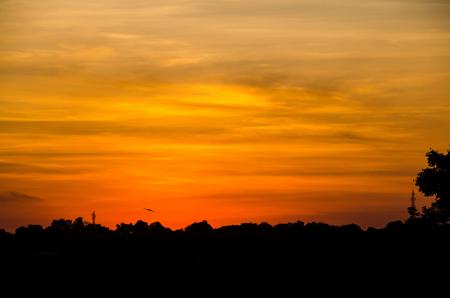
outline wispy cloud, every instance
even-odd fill
[[[288,0],[211,1],[199,0],[72,1],[66,0],[30,1],[2,1],[0,26],[0,188],[8,190],[32,190],[47,197],[50,204],[71,206],[71,210],[79,211],[102,199],[112,201],[110,220],[119,222],[117,209],[141,204],[144,197],[158,202],[170,212],[181,206],[170,199],[200,195],[201,203],[191,199],[193,215],[210,199],[210,210],[221,210],[222,204],[229,199],[233,215],[248,201],[256,202],[248,209],[251,213],[258,204],[273,204],[257,211],[261,218],[273,212],[282,218],[282,214],[322,214],[330,201],[335,201],[336,217],[363,219],[343,212],[357,205],[364,211],[378,195],[388,198],[398,191],[410,192],[412,178],[424,161],[423,153],[430,147],[447,148],[450,137],[450,85],[449,24],[450,2],[445,0],[340,1]],[[20,194],[6,191],[3,200],[15,200]],[[312,193],[315,188],[331,192],[324,194]],[[226,200],[215,200],[225,192]],[[308,201],[316,207],[298,203]]]
[[[40,165],[21,163],[4,162],[0,162],[0,174],[80,174],[89,171],[85,168],[81,168],[78,166],[70,167],[58,165],[54,166],[48,165],[43,165],[45,166]]]
[[[31,203],[38,202],[42,201],[42,199],[37,197],[28,195],[23,193],[10,191],[11,192],[4,192],[0,193],[0,204],[14,204]]]

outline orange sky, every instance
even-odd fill
[[[341,1],[286,0],[210,1],[196,0],[109,0],[87,1],[50,0],[46,1],[0,0],[0,227],[12,230],[20,225],[35,223],[48,225],[53,218],[89,217],[95,209],[98,222],[107,225],[144,219],[177,228],[205,218],[215,226],[245,222],[323,221],[334,224],[355,223],[365,226],[382,226],[390,220],[404,219],[414,176],[425,164],[424,154],[430,147],[445,151],[450,141],[450,2],[441,0]],[[153,214],[145,213],[144,206],[158,211]]]

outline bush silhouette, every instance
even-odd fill
[[[417,174],[416,183],[422,193],[428,197],[434,197],[435,199],[429,208],[424,207],[422,213],[422,220],[429,223],[447,223],[450,219],[450,152],[448,149],[447,153],[440,153],[432,149],[426,153],[428,166],[419,173]],[[415,217],[418,215],[414,213],[414,210],[410,210],[410,216]]]
[[[214,229],[212,228],[206,220],[203,221],[194,223],[186,227],[184,230],[186,234],[194,236],[207,236],[211,235]]]

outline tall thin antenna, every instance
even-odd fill
[[[95,211],[93,211],[92,214],[92,224],[95,225],[95,221],[96,217]]]
[[[412,190],[411,197],[411,208],[416,209],[416,199],[414,190]]]

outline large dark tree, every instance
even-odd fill
[[[426,222],[445,223],[450,220],[450,150],[445,153],[440,153],[434,150],[430,149],[430,151],[426,153],[428,165],[428,167],[424,169],[417,175],[416,184],[421,192],[426,196],[436,198],[429,208],[424,207],[422,217]]]

